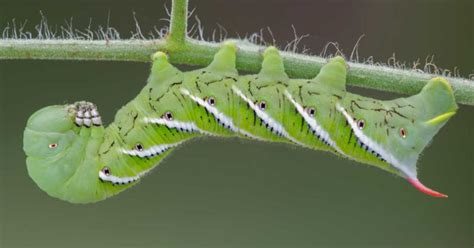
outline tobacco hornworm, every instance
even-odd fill
[[[416,163],[420,153],[438,131],[457,110],[451,87],[444,78],[435,78],[429,81],[419,94],[409,97],[386,101],[377,100],[349,93],[345,87],[347,65],[342,57],[332,58],[314,79],[291,79],[286,75],[282,60],[277,49],[271,46],[264,51],[261,71],[254,75],[239,75],[235,67],[236,45],[227,41],[216,54],[211,64],[205,68],[186,72],[181,72],[169,63],[165,54],[161,52],[155,53],[148,83],[138,96],[119,110],[113,123],[104,129],[96,105],[82,101],[71,105],[48,106],[38,111],[29,118],[24,134],[24,150],[27,156],[27,165],[29,174],[39,187],[52,196],[74,203],[96,202],[116,194],[135,184],[176,147],[189,139],[205,135],[230,137],[237,136],[248,139],[288,143],[313,149],[328,151],[340,156],[375,166],[406,179],[420,191],[436,197],[447,197],[422,185],[417,178]]]

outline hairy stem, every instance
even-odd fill
[[[170,32],[168,37],[168,41],[172,47],[172,45],[178,46],[184,44],[186,40],[187,34],[187,26],[188,4],[188,0],[172,0],[172,8],[170,24]]]
[[[0,40],[0,59],[32,59],[55,60],[97,60],[120,61],[139,61],[146,62],[150,61],[150,55],[157,51],[165,48],[166,41],[162,40],[113,40],[109,41],[101,40],[39,40],[35,39],[27,40],[19,40],[10,39],[6,40]]]
[[[169,33],[164,39],[146,40],[77,40],[69,39],[65,40],[57,39],[46,40],[38,39],[0,39],[0,59],[43,59],[66,60],[101,60],[149,62],[151,54],[159,50],[167,52],[172,63],[201,66],[209,64],[218,48],[219,44],[191,39],[187,37],[187,0],[173,0],[172,13]],[[348,80],[349,85],[391,92],[406,94],[413,94],[419,92],[429,79],[438,75],[417,72],[413,70],[405,70],[388,67],[354,63],[349,63]],[[324,57],[301,55],[282,51],[286,70],[290,77],[307,78],[314,77],[326,62]],[[237,68],[249,72],[257,72],[260,68],[262,47],[242,43],[238,45]],[[458,103],[474,105],[474,81],[460,78],[447,78],[453,87],[455,96]]]

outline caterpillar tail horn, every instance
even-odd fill
[[[435,191],[427,187],[420,182],[419,179],[415,178],[407,178],[407,181],[417,189],[423,193],[434,197],[441,198],[448,198],[448,195]]]
[[[451,86],[447,80],[441,77],[437,77],[430,80],[425,86],[419,95],[423,100],[425,106],[429,106],[431,107],[426,107],[427,121],[425,121],[426,127],[437,131],[449,119],[456,113],[457,107]],[[416,178],[411,178],[407,178],[408,182],[414,186],[415,188],[424,193],[431,196],[441,198],[447,198],[448,196],[442,193],[432,190],[424,185]]]

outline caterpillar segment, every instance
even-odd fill
[[[38,111],[29,118],[24,135],[24,149],[27,156],[28,173],[39,186],[51,196],[75,203],[86,203],[100,201],[116,194],[134,185],[155,167],[178,146],[193,138],[204,136],[237,137],[262,141],[286,143],[317,150],[329,151],[339,156],[375,166],[404,178],[422,192],[437,197],[447,197],[426,187],[417,178],[416,163],[419,155],[437,132],[457,110],[451,87],[445,79],[437,78],[431,79],[419,94],[406,98],[384,101],[364,97],[346,92],[346,81],[347,65],[342,57],[331,58],[314,79],[290,79],[285,72],[282,58],[275,47],[269,47],[262,54],[263,60],[260,72],[253,75],[239,75],[236,69],[236,44],[227,41],[216,54],[213,61],[205,68],[186,72],[182,72],[169,63],[166,54],[157,51],[152,57],[153,62],[148,82],[138,95],[117,112],[114,122],[105,128],[95,105],[85,102],[62,106],[49,106]]]
[[[24,134],[24,143],[23,148],[27,156],[27,164],[28,172],[40,188],[51,196],[72,202],[88,202],[96,197],[95,191],[97,187],[99,159],[97,155],[97,151],[102,143],[105,130],[102,125],[87,125],[82,118],[75,118],[85,116],[84,110],[89,111],[96,108],[93,104],[86,102],[79,102],[71,105],[57,105],[44,108],[33,114],[29,119]]]

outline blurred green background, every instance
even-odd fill
[[[437,199],[421,194],[401,179],[371,167],[335,157],[326,153],[294,148],[286,145],[209,138],[192,141],[178,149],[139,185],[111,199],[93,205],[74,205],[48,197],[28,178],[22,146],[22,133],[28,116],[43,106],[85,100],[95,102],[107,122],[112,121],[115,112],[143,87],[149,71],[149,64],[117,62],[13,61],[0,61],[0,129],[0,247],[290,247],[473,247],[473,173],[474,107],[462,106],[457,114],[436,137],[419,162],[420,178],[428,185],[449,195],[449,199]],[[207,38],[220,25],[226,28],[229,37],[242,36],[270,26],[278,45],[283,46],[293,38],[293,24],[298,34],[310,34],[300,43],[318,54],[328,41],[337,41],[345,52],[349,54],[360,35],[365,34],[359,49],[360,57],[385,62],[394,52],[398,60],[410,62],[434,54],[436,64],[444,68],[459,68],[463,77],[473,73],[473,1],[331,1],[275,0],[205,1],[191,0],[190,4],[204,26]],[[27,30],[32,31],[40,19],[40,9],[47,17],[50,25],[61,25],[72,16],[75,28],[85,28],[92,17],[92,27],[105,26],[110,12],[110,26],[117,27],[125,38],[135,29],[134,12],[144,34],[166,24],[164,5],[170,6],[170,1],[118,1],[0,0],[0,27],[4,27],[13,17],[19,23],[28,18]],[[357,89],[350,90],[380,98],[394,98],[394,95]]]

